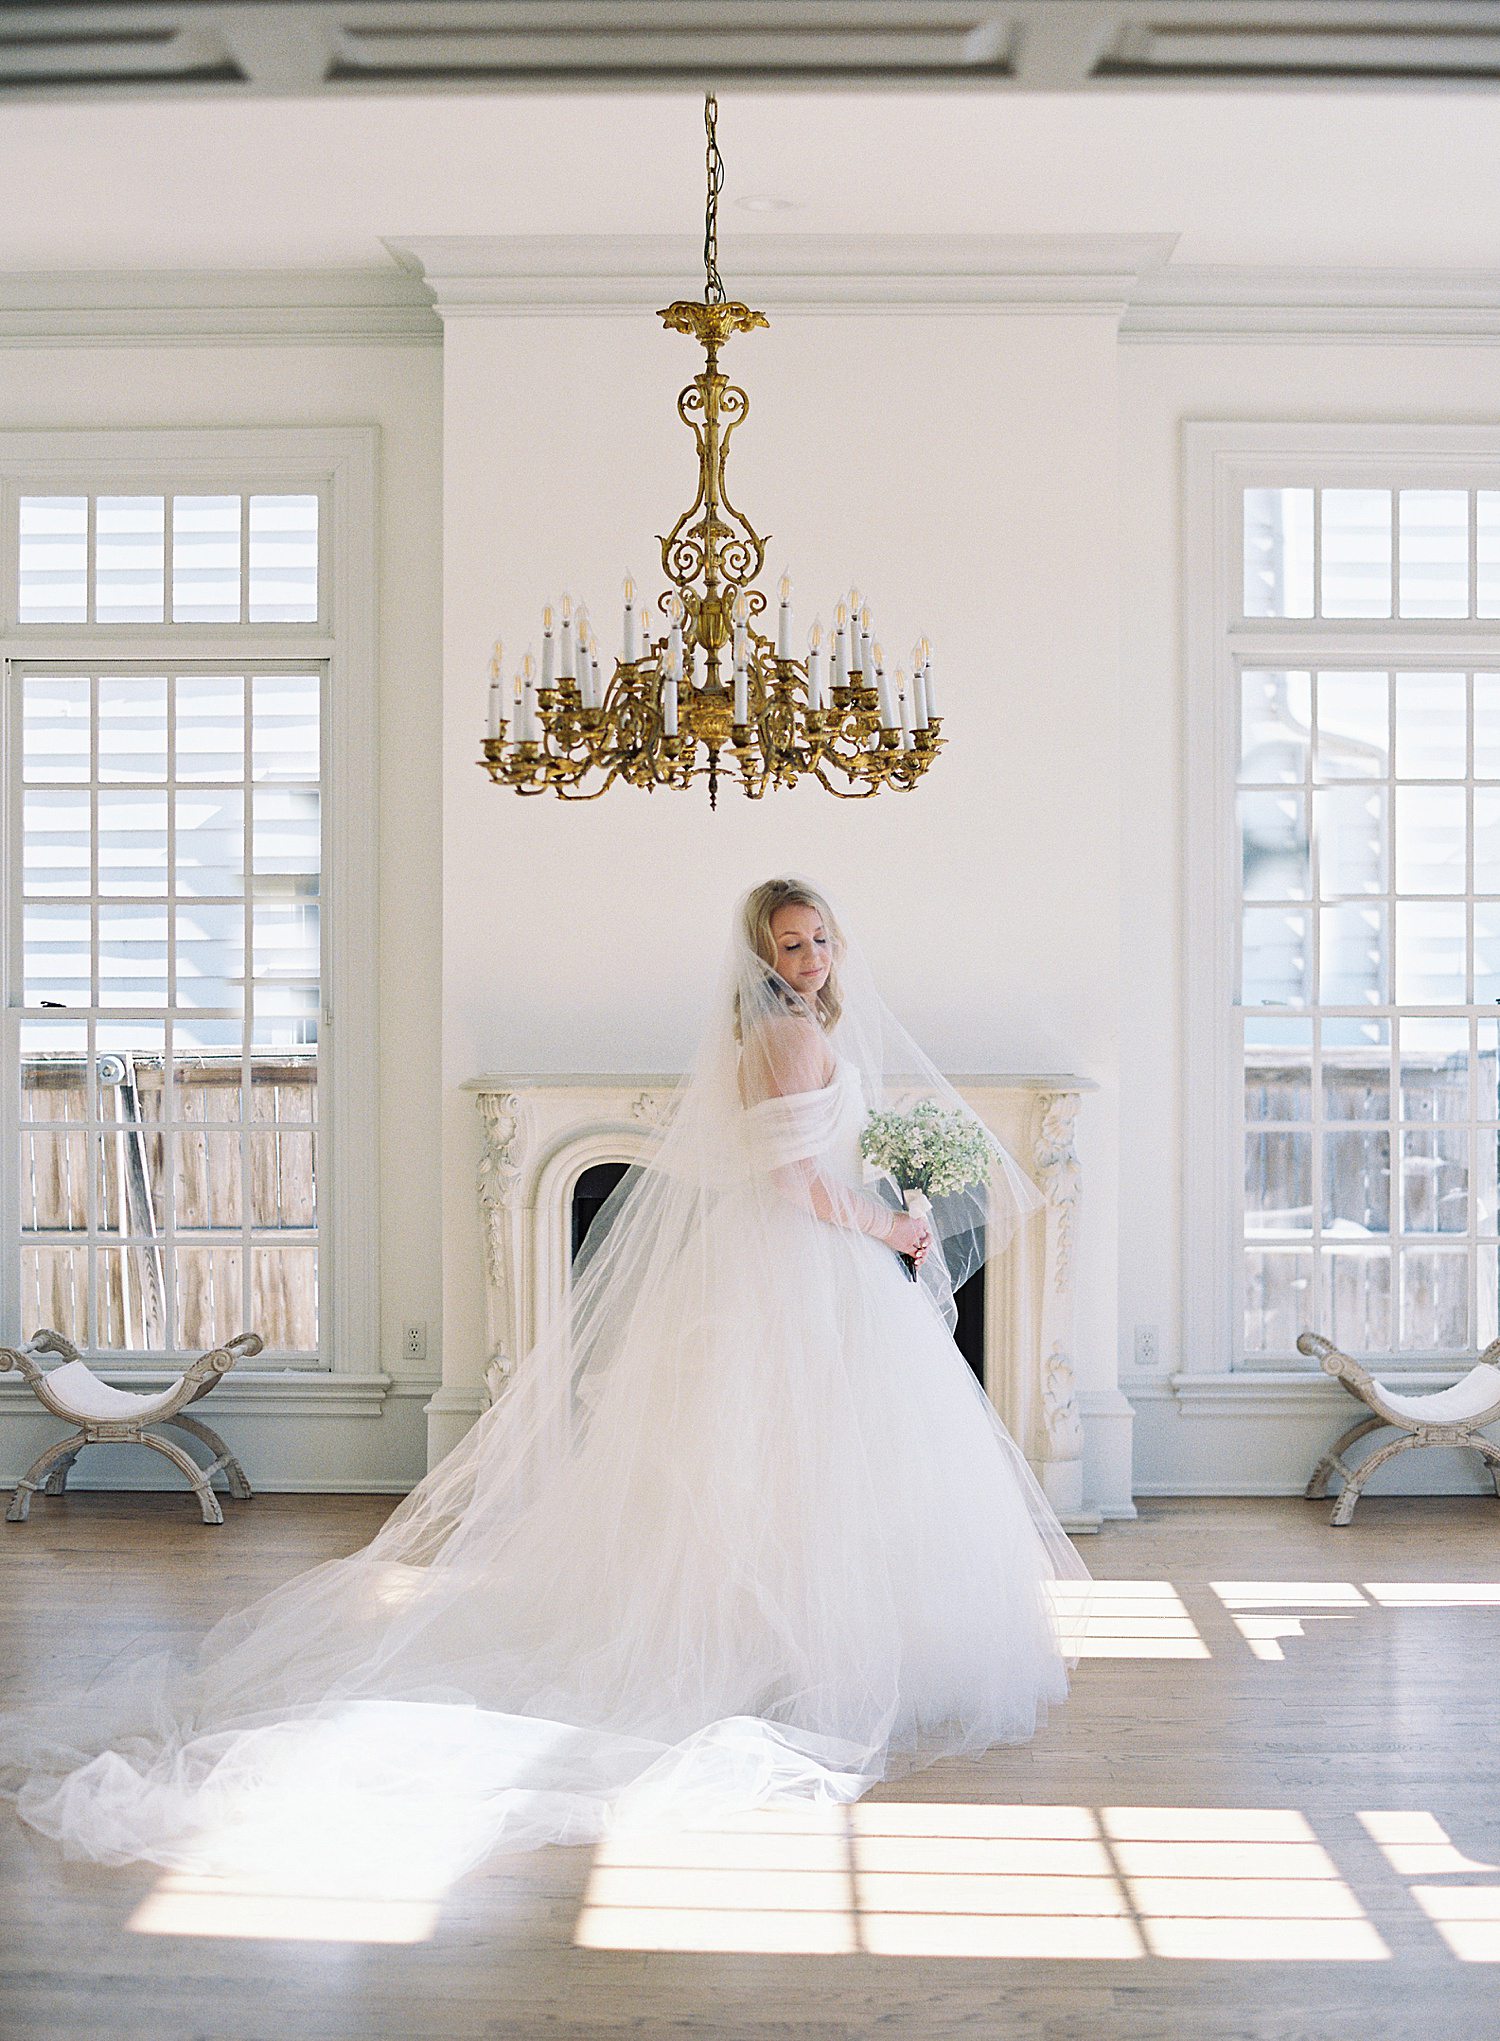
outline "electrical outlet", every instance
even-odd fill
[[[425,1360],[427,1352],[427,1334],[425,1322],[408,1322],[404,1328],[403,1343],[403,1356],[409,1360]]]
[[[1135,1365],[1142,1370],[1155,1370],[1159,1362],[1159,1345],[1158,1330],[1155,1325],[1138,1325],[1135,1329]]]

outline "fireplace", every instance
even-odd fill
[[[675,1078],[658,1074],[486,1076],[469,1081],[484,1127],[478,1179],[484,1229],[487,1351],[492,1381],[504,1381],[566,1303],[573,1262],[594,1216],[670,1109]],[[1074,1248],[1082,1182],[1073,1137],[1078,1110],[1092,1083],[1073,1076],[955,1076],[956,1088],[1031,1172],[1046,1199],[1004,1258],[961,1290],[957,1343],[1065,1520],[1081,1520],[1083,1436],[1072,1360]]]

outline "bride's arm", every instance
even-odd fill
[[[747,1105],[768,1098],[823,1091],[834,1073],[834,1059],[825,1037],[813,1021],[790,1016],[765,1021],[746,1045],[741,1061],[741,1089]],[[830,1177],[820,1166],[816,1157],[810,1156],[779,1165],[768,1172],[781,1195],[824,1222],[861,1231],[886,1243],[907,1214],[860,1190]]]

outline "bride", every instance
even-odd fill
[[[579,1257],[567,1311],[522,1360],[508,1390],[359,1552],[315,1567],[218,1622],[186,1658],[141,1650],[80,1693],[0,1714],[0,1783],[26,1820],[76,1855],[240,1876],[278,1863],[366,1877],[440,1859],[447,1878],[499,1849],[588,1840],[629,1821],[699,1823],[790,1800],[845,1800],[933,1758],[1028,1738],[1068,1685],[1052,1584],[1088,1578],[1023,1458],[952,1341],[954,1283],[1003,1247],[1039,1197],[1032,1182],[896,1024],[827,901],[809,884],[777,878],[742,898],[697,1058],[651,1151],[606,1203]],[[914,1216],[867,1178],[859,1141],[871,1112],[920,1099],[960,1113],[981,1144],[986,1179]]]

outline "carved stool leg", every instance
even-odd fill
[[[69,1467],[86,1440],[86,1435],[81,1431],[69,1436],[46,1450],[36,1461],[23,1479],[17,1482],[6,1516],[8,1522],[27,1522],[29,1515],[31,1495],[49,1481],[51,1471],[59,1461],[65,1461]]]
[[[51,1497],[61,1496],[65,1492],[69,1475],[77,1459],[79,1448],[70,1453],[53,1469],[44,1486],[44,1492]]]
[[[1417,1443],[1415,1436],[1409,1432],[1403,1434],[1380,1447],[1361,1463],[1347,1479],[1330,1516],[1331,1525],[1341,1527],[1348,1525],[1361,1492],[1370,1477],[1379,1467]]]
[[[211,1486],[196,1463],[187,1452],[173,1441],[142,1431],[137,1434],[140,1443],[163,1454],[184,1473],[198,1498],[204,1523],[211,1525],[222,1525],[224,1521],[222,1510]]]
[[[237,1458],[231,1454],[220,1436],[202,1421],[180,1413],[163,1421],[165,1425],[176,1427],[198,1438],[216,1455],[214,1465],[203,1471],[211,1482],[213,1474],[221,1468],[226,1473],[230,1495],[237,1500],[250,1500],[254,1492]]]
[[[1379,1416],[1369,1416],[1350,1427],[1318,1462],[1304,1492],[1305,1499],[1323,1499],[1327,1495],[1329,1478],[1335,1470],[1347,1481],[1351,1478],[1350,1471],[1341,1457],[1350,1446],[1373,1431],[1384,1428],[1387,1421]]]
[[[1468,1441],[1481,1456],[1488,1469],[1496,1496],[1500,1498],[1500,1446],[1496,1445],[1481,1432],[1476,1431],[1470,1435]]]

